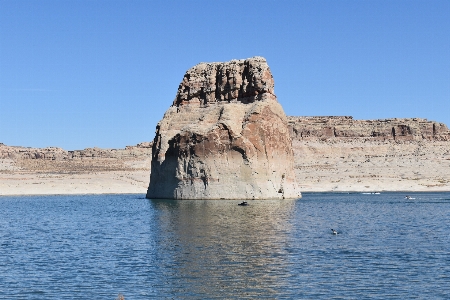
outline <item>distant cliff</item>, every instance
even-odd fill
[[[445,124],[420,118],[401,118],[370,120],[356,120],[349,116],[317,116],[305,117],[289,116],[287,117],[290,134],[293,140],[306,141],[311,139],[330,140],[340,140],[363,139],[395,142],[408,141],[450,141],[450,131]],[[127,158],[151,157],[152,153],[152,142],[144,142],[133,146],[128,146],[124,149],[113,149],[91,148],[80,150],[68,151],[57,147],[35,148],[16,146],[7,146],[0,142],[0,159],[31,159],[54,160],[67,160],[89,158],[112,158],[116,159]]]
[[[80,150],[69,151],[56,147],[36,148],[16,146],[7,146],[0,142],[0,159],[31,159],[54,160],[67,160],[89,158],[129,158],[145,156],[151,156],[152,142],[145,142],[134,146],[128,146],[124,149],[113,149],[91,148]]]
[[[291,135],[293,139],[302,140],[307,140],[312,138],[329,139],[344,139],[365,138],[373,140],[408,141],[436,140],[437,141],[450,141],[450,132],[445,124],[418,118],[408,118],[402,119],[396,118],[390,119],[368,120],[356,120],[350,116],[294,117],[290,116],[288,120],[291,131]]]

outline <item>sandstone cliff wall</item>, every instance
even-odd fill
[[[290,136],[293,140],[306,141],[313,139],[328,140],[328,139],[341,140],[364,139],[395,142],[408,141],[450,141],[450,131],[445,124],[420,118],[364,120],[356,120],[349,116],[313,116],[309,117],[289,116],[287,118]],[[124,149],[113,149],[91,148],[80,150],[68,151],[58,147],[35,148],[16,146],[7,146],[0,142],[0,159],[32,159],[55,160],[67,160],[80,158],[136,158],[152,155],[152,148],[153,142],[144,142],[133,146],[128,146]],[[179,120],[186,123],[194,122],[196,118]],[[180,103],[186,100],[177,100],[182,98],[177,95],[176,103]]]
[[[334,138],[341,139],[346,139],[365,138],[373,140],[408,141],[434,140],[441,141],[446,141],[450,140],[450,132],[445,124],[418,118],[401,119],[397,118],[391,119],[367,120],[355,120],[349,116],[330,116],[326,117],[288,117],[291,135],[293,139],[302,140],[306,140],[315,138],[324,139],[330,139]]]
[[[134,146],[128,146],[124,149],[113,149],[91,148],[80,150],[68,151],[58,147],[36,148],[16,146],[7,146],[0,142],[0,159],[32,159],[55,160],[68,160],[80,158],[128,158],[146,156],[151,156],[152,143],[148,142],[144,142]]]
[[[68,151],[57,147],[35,148],[8,146],[0,143],[0,172],[6,172],[13,171],[17,172],[64,173],[88,173],[92,172],[136,170],[144,169],[148,170],[152,151],[150,142],[139,144],[135,146],[128,146],[124,149],[112,149],[90,148],[82,150]]]

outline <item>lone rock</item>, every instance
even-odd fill
[[[157,126],[153,144],[150,182],[146,198],[187,199],[293,199],[301,197],[295,179],[293,149],[286,116],[274,93],[274,81],[270,70],[265,59],[261,57],[254,57],[244,60],[234,60],[224,63],[201,63],[188,70],[179,86],[175,100]]]

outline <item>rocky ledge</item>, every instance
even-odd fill
[[[288,120],[292,138],[296,140],[306,140],[318,138],[323,140],[330,139],[348,139],[363,138],[372,140],[389,141],[419,141],[423,140],[446,141],[450,141],[450,132],[445,124],[418,118],[402,118],[370,120],[356,120],[349,116],[326,116],[322,117],[288,117]]]
[[[158,124],[153,142],[153,149],[150,182],[146,198],[193,199],[279,199],[300,197],[295,178],[293,150],[286,116],[274,93],[274,83],[272,75],[265,59],[260,56],[244,60],[234,60],[224,63],[201,63],[188,70],[184,76],[172,105]]]
[[[81,150],[68,151],[58,147],[37,148],[17,146],[7,146],[0,142],[0,159],[9,159],[22,160],[33,159],[54,160],[58,161],[65,160],[70,160],[88,158],[112,158],[116,159],[125,158],[133,158],[147,156],[151,156],[152,142],[144,142],[133,146],[128,146],[124,149],[116,149],[88,148]]]

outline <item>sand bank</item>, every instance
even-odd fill
[[[450,142],[414,142],[396,143],[353,139],[346,141],[314,140],[293,142],[295,157],[297,182],[302,192],[325,192],[329,191],[344,192],[421,191],[450,191]],[[26,160],[0,159],[0,195],[61,194],[87,194],[130,193],[145,194],[149,183],[150,175],[150,155],[133,158],[90,159],[67,161]]]

